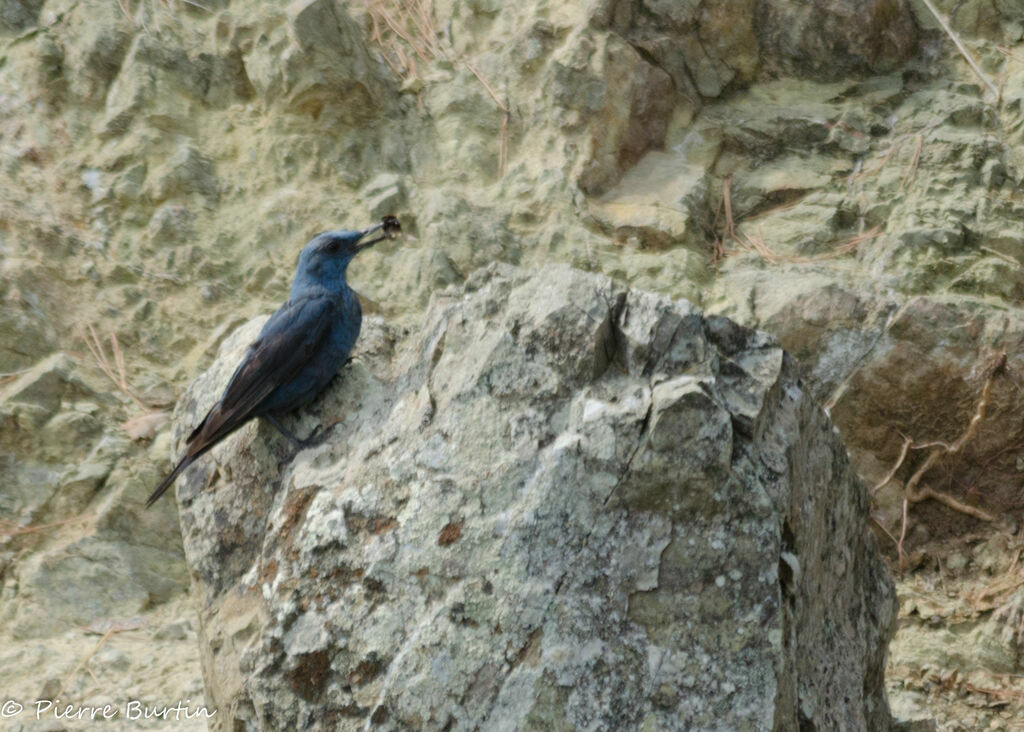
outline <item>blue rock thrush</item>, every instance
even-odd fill
[[[344,230],[321,233],[308,242],[301,252],[289,299],[269,319],[237,368],[219,401],[186,439],[186,450],[173,470],[152,493],[145,504],[148,508],[162,495],[184,469],[231,433],[255,417],[264,417],[293,443],[305,445],[279,423],[280,415],[309,404],[347,361],[361,328],[361,308],[356,294],[346,282],[347,267],[357,253],[383,239],[396,237],[401,230],[397,218],[388,215],[381,223],[361,231]],[[367,236],[381,230],[381,235],[369,240]]]

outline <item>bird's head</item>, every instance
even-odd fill
[[[307,243],[300,254],[295,280],[292,287],[292,297],[314,285],[332,290],[344,283],[346,270],[352,259],[361,251],[384,239],[393,239],[399,235],[401,228],[397,218],[393,216],[385,216],[381,223],[362,230],[341,230],[324,232],[317,235]],[[375,237],[371,236],[378,231],[382,233]]]

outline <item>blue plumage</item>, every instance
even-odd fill
[[[187,438],[186,451],[173,470],[154,491],[147,501],[147,507],[158,499],[182,470],[228,435],[254,417],[264,417],[292,441],[300,442],[278,422],[281,415],[308,404],[319,394],[348,359],[361,329],[361,308],[356,294],[346,282],[347,267],[357,253],[380,240],[397,236],[400,229],[397,219],[389,216],[380,224],[362,231],[349,230],[326,232],[314,237],[301,251],[289,299],[269,319],[239,365],[219,401]],[[368,240],[367,235],[383,229],[383,235]]]

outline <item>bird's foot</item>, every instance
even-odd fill
[[[270,424],[274,427],[295,446],[297,450],[302,450],[317,446],[324,441],[322,425],[318,425],[305,440],[300,439],[293,433],[282,425],[279,420],[271,415],[268,414],[264,416]]]
[[[305,449],[317,446],[323,443],[326,437],[325,431],[323,430],[322,425],[317,425],[305,440],[300,440],[297,444],[303,449]]]

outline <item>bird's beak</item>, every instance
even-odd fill
[[[392,239],[397,238],[401,231],[401,226],[397,218],[393,215],[389,215],[384,217],[380,223],[366,229],[361,232],[359,242],[356,247],[357,252],[385,239]],[[366,237],[376,232],[383,230],[382,235],[364,241]]]

